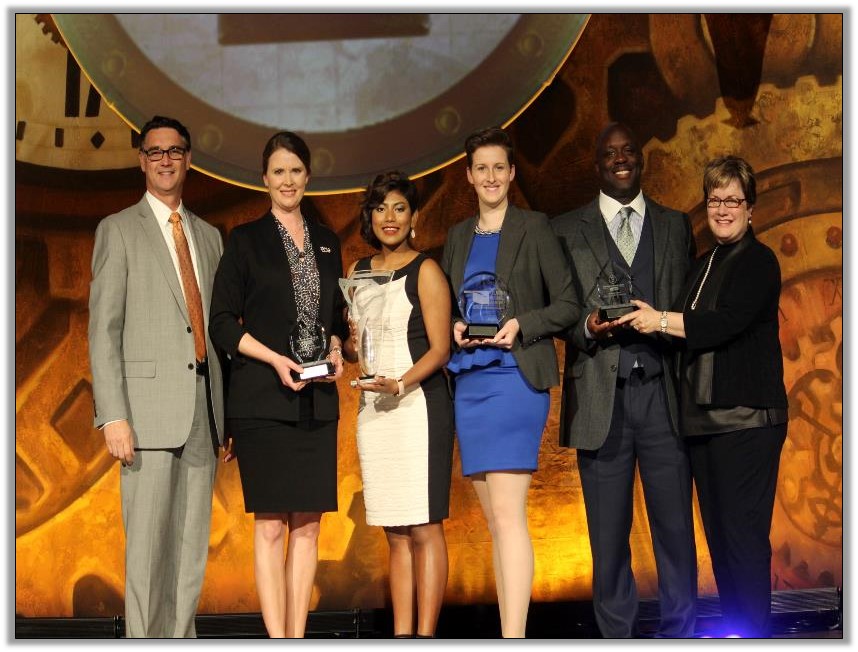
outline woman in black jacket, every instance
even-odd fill
[[[773,251],[756,239],[750,224],[757,193],[753,169],[746,161],[732,155],[713,160],[706,166],[703,183],[708,223],[718,245],[703,255],[692,269],[674,312],[660,311],[635,300],[640,309],[619,320],[644,333],[659,332],[686,339],[679,356],[681,429],[687,439],[700,508],[720,600],[725,635],[733,634],[745,637],[765,637],[769,635],[771,589],[771,547],[769,538],[780,455],[787,433],[787,400],[783,379],[783,364],[779,336],[778,305],[781,287],[780,267]]]
[[[270,138],[263,152],[263,180],[271,198],[271,209],[259,219],[233,228],[215,277],[210,317],[210,337],[231,359],[226,412],[229,433],[234,437],[246,513],[254,512],[254,562],[256,585],[264,622],[270,637],[303,637],[317,563],[321,513],[337,510],[337,450],[338,397],[335,381],[342,373],[341,340],[347,335],[338,280],[342,275],[340,248],[336,235],[313,219],[302,215],[300,205],[310,174],[310,153],[304,141],[292,132],[279,132]],[[325,355],[333,365],[333,373],[307,382],[293,375],[302,371],[299,339],[310,341],[325,329],[318,354],[303,354],[303,363]],[[288,548],[284,565],[284,543]]]

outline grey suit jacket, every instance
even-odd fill
[[[189,435],[195,407],[196,383],[194,340],[180,282],[162,234],[145,196],[137,204],[103,219],[96,229],[89,303],[89,351],[93,382],[96,428],[112,420],[128,419],[135,433],[135,448],[169,448],[181,446]],[[223,424],[222,376],[218,357],[208,335],[209,308],[214,274],[223,249],[220,233],[215,228],[189,212],[185,228],[189,230],[194,242],[206,332],[211,394],[218,436],[222,442]]]
[[[605,442],[610,426],[620,351],[620,347],[614,339],[589,340],[585,337],[584,328],[587,316],[600,304],[595,282],[610,259],[606,231],[597,198],[588,205],[553,218],[551,222],[555,232],[564,243],[571,263],[573,282],[583,309],[579,320],[566,335],[565,366],[560,419],[560,445],[595,451]],[[662,206],[645,196],[647,219],[651,221],[654,243],[655,308],[661,310],[669,309],[680,291],[696,250],[689,218],[686,214]],[[675,380],[672,372],[670,338],[659,334],[658,338],[662,345],[668,407],[674,431],[678,432],[678,418]]]
[[[573,288],[569,268],[560,243],[544,214],[525,210],[509,205],[503,223],[496,263],[496,275],[507,283],[512,297],[513,313],[506,318],[516,317],[520,327],[519,336],[513,345],[512,352],[524,376],[535,389],[543,390],[559,384],[558,362],[552,336],[563,332],[579,320],[580,311]],[[442,267],[450,282],[454,293],[458,293],[464,279],[464,271],[478,218],[474,216],[459,223],[449,230],[442,257]],[[454,298],[454,316],[459,314]]]

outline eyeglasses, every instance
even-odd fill
[[[164,153],[168,155],[169,159],[174,160],[181,160],[188,151],[185,147],[174,146],[167,149],[163,149],[156,147],[145,150],[141,148],[140,151],[146,156],[149,161],[156,162],[162,160]]]
[[[747,199],[743,198],[734,198],[732,197],[723,199],[716,197],[709,197],[706,202],[708,208],[716,208],[720,207],[722,203],[729,208],[738,208]]]

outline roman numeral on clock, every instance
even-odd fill
[[[81,71],[76,61],[70,52],[67,54],[66,77],[65,108],[65,117],[80,117],[81,80]],[[84,117],[97,117],[99,113],[101,100],[100,95],[92,84],[87,84],[88,88],[87,98]]]

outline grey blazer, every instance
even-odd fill
[[[595,281],[610,259],[604,222],[597,199],[588,205],[553,218],[551,222],[555,232],[565,244],[571,264],[573,281],[578,299],[583,307],[579,320],[566,335],[565,366],[560,419],[560,445],[593,451],[605,442],[610,425],[620,350],[620,346],[613,339],[589,340],[585,337],[584,326],[588,316],[599,303]],[[653,232],[655,268],[655,309],[670,309],[681,288],[696,251],[690,220],[686,214],[662,206],[645,196],[646,219],[650,220]],[[678,432],[677,396],[672,368],[670,337],[659,335],[662,346],[668,408],[674,430]]]
[[[542,390],[559,384],[558,362],[552,336],[565,331],[580,319],[580,310],[572,285],[570,271],[560,242],[553,232],[546,216],[542,213],[524,210],[509,204],[503,223],[495,270],[496,275],[507,283],[511,294],[514,313],[507,318],[517,318],[521,331],[512,348],[512,352],[524,376],[535,389]],[[441,265],[450,282],[454,295],[458,293],[464,279],[464,271],[478,218],[474,216],[457,224],[449,230],[442,257]],[[459,318],[458,307],[454,299],[454,316]]]
[[[135,433],[135,448],[169,448],[183,445],[190,431],[195,408],[196,382],[194,340],[180,282],[161,231],[145,196],[137,204],[103,219],[96,229],[89,303],[89,351],[93,382],[96,428],[111,420],[128,419]],[[208,335],[209,308],[214,274],[223,249],[221,235],[216,229],[188,211],[187,227],[194,242],[205,322],[211,392],[218,437],[222,442],[223,424],[222,376],[218,357]]]

